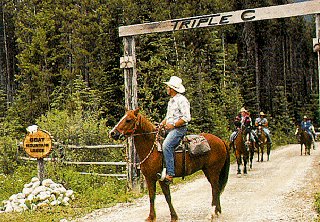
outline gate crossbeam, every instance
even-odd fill
[[[119,27],[119,36],[121,37],[138,35],[152,33],[172,31],[196,28],[207,27],[219,26],[223,25],[255,21],[279,18],[293,17],[320,13],[320,0],[313,0],[309,1],[282,5],[273,6],[242,10],[207,15],[163,21],[139,24]]]

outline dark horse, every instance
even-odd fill
[[[243,125],[242,127],[239,127],[235,138],[233,144],[234,149],[238,167],[237,170],[237,174],[241,174],[241,170],[240,167],[243,161],[243,173],[247,175],[247,163],[250,162],[250,170],[252,167],[252,162],[254,154],[254,146],[250,139],[250,131],[247,127]]]
[[[258,161],[259,163],[259,158],[260,152],[261,150],[261,162],[263,162],[264,148],[266,145],[267,149],[267,161],[269,161],[271,148],[270,144],[268,143],[267,136],[263,129],[263,127],[262,125],[258,125],[257,132],[258,140],[259,138],[260,144],[259,143],[257,151],[258,155]]]
[[[156,221],[155,205],[156,183],[158,179],[157,174],[162,171],[163,165],[163,155],[156,147],[156,137],[157,127],[149,121],[149,120],[139,113],[139,109],[127,111],[124,116],[110,132],[110,136],[115,139],[118,139],[122,136],[133,136],[136,150],[141,161],[140,164],[141,170],[146,180],[147,186],[149,191],[150,207],[149,215],[146,221]],[[183,153],[175,153],[175,171],[176,177],[185,176],[182,174],[189,175],[194,173],[197,171],[202,170],[211,185],[212,191],[212,207],[215,207],[215,214],[221,213],[220,196],[227,182],[228,178],[230,163],[230,159],[229,150],[226,144],[219,138],[211,134],[203,133],[202,135],[206,138],[211,148],[212,149],[205,154],[200,156],[194,157],[187,154],[185,157],[187,163],[183,164]],[[165,181],[159,181],[159,183],[169,206],[171,217],[171,221],[177,221],[178,217],[172,204],[169,186]]]
[[[313,141],[312,139],[312,135],[310,135],[307,131],[307,130],[301,128],[301,126],[298,126],[298,134],[297,132],[298,139],[300,143],[301,147],[301,156],[303,152],[303,144],[305,147],[305,155],[310,155],[310,151],[312,142]]]

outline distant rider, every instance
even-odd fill
[[[313,124],[312,125],[310,118],[309,120],[307,116],[304,116],[303,119],[300,124],[301,128],[301,129],[306,130],[306,132],[310,135],[312,139],[313,146],[315,149],[315,143],[316,135],[315,130]],[[296,136],[298,132],[298,128],[295,133]]]
[[[255,121],[255,126],[258,127],[259,125],[263,126],[263,130],[267,137],[267,142],[270,146],[270,147],[272,146],[272,142],[271,138],[270,131],[268,128],[268,121],[266,117],[264,116],[267,116],[263,113],[265,112],[261,112],[260,111],[258,119],[257,117]]]
[[[258,138],[252,129],[252,121],[250,115],[250,114],[243,106],[240,110],[239,114],[235,117],[234,123],[235,127],[236,127],[234,132],[231,134],[230,139],[230,146],[233,146],[235,138],[236,138],[238,132],[241,127],[245,127],[245,128],[250,134],[250,139],[251,141],[255,140],[258,144],[259,142]]]

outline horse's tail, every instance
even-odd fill
[[[223,191],[227,183],[229,174],[230,164],[230,151],[228,146],[225,141],[223,141],[226,149],[227,155],[226,154],[226,159],[224,165],[221,170],[219,177],[219,186],[220,192],[224,192]]]

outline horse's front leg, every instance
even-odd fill
[[[303,144],[301,144],[301,156],[302,154],[303,148]]]
[[[252,141],[250,148],[250,153],[249,151],[250,159],[250,169],[252,169],[253,159],[254,153],[255,145]]]
[[[236,158],[237,162],[237,166],[238,166],[237,170],[237,174],[241,174],[241,171],[240,166],[242,165],[241,156],[240,155]]]
[[[257,147],[257,154],[258,158],[257,160],[259,163],[260,159],[260,146],[262,146],[258,144]]]
[[[243,173],[246,174],[247,174],[247,164],[249,157],[248,159],[248,154],[247,156],[243,158],[244,166],[243,165],[244,169],[243,167]]]
[[[270,143],[268,143],[267,148],[267,161],[269,161],[270,157],[271,147]]]
[[[265,161],[263,160],[264,150],[264,145],[265,144],[261,145],[261,162]]]
[[[155,203],[156,185],[156,180],[148,178],[146,178],[147,185],[149,193],[150,209],[148,218],[144,221],[151,222],[155,222],[156,220]]]
[[[171,220],[171,222],[175,222],[178,221],[178,217],[174,208],[172,204],[171,198],[170,189],[169,185],[164,181],[159,181],[159,183],[163,192],[163,193],[165,196],[165,198],[170,210]]]

